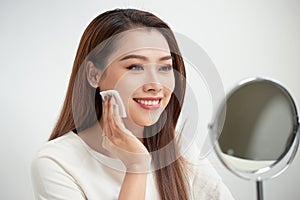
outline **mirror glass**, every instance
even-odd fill
[[[213,128],[216,135],[219,135],[216,146],[216,150],[217,154],[224,164],[232,170],[247,173],[261,173],[269,170],[284,157],[291,148],[294,142],[298,128],[298,119],[296,107],[292,98],[286,89],[279,84],[270,80],[259,78],[253,78],[242,82],[227,95],[227,97],[220,107]]]

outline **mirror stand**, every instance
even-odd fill
[[[257,200],[263,200],[263,181],[258,179],[256,181],[256,186],[257,196]]]

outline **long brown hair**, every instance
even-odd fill
[[[87,61],[92,61],[98,67],[105,66],[107,57],[115,47],[115,43],[110,38],[125,31],[135,28],[142,28],[147,27],[156,29],[164,36],[168,43],[173,60],[173,64],[175,79],[175,88],[168,105],[165,109],[165,113],[160,118],[157,123],[144,129],[144,144],[150,152],[154,152],[168,145],[168,151],[158,154],[152,154],[152,159],[157,170],[155,171],[157,187],[162,200],[187,200],[189,195],[189,187],[187,179],[187,169],[185,161],[178,153],[178,143],[173,143],[175,136],[175,128],[180,114],[185,92],[185,76],[186,78],[184,62],[180,54],[179,48],[173,33],[167,24],[151,13],[134,9],[115,9],[99,15],[89,24],[82,36],[75,59],[63,107],[58,120],[49,139],[52,140],[65,134],[71,131],[76,132],[86,129],[95,123],[101,118],[102,108],[101,96],[99,94],[99,88],[95,89],[88,84],[84,66]],[[159,132],[150,137],[146,137],[154,131]],[[165,165],[165,160],[171,160],[175,161]]]

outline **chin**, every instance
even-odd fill
[[[157,119],[153,119],[149,120],[150,119],[146,120],[139,120],[141,119],[137,120],[133,120],[135,124],[136,124],[143,127],[148,126],[154,125],[157,121],[158,121],[159,117],[155,118]]]
[[[135,106],[129,107],[129,113],[128,111],[130,121],[139,126],[144,127],[151,126],[158,122],[162,114],[163,116],[164,114],[164,108],[166,107],[161,105],[160,108],[151,110],[141,109],[140,107],[136,107],[136,106],[137,105],[133,104]]]

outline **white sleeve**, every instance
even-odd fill
[[[46,157],[37,157],[32,161],[31,166],[31,175],[32,181],[35,197],[38,200],[47,200],[51,199],[60,200],[85,200],[87,199],[84,194],[79,185],[77,184],[75,179],[58,163],[54,160],[50,158]]]

